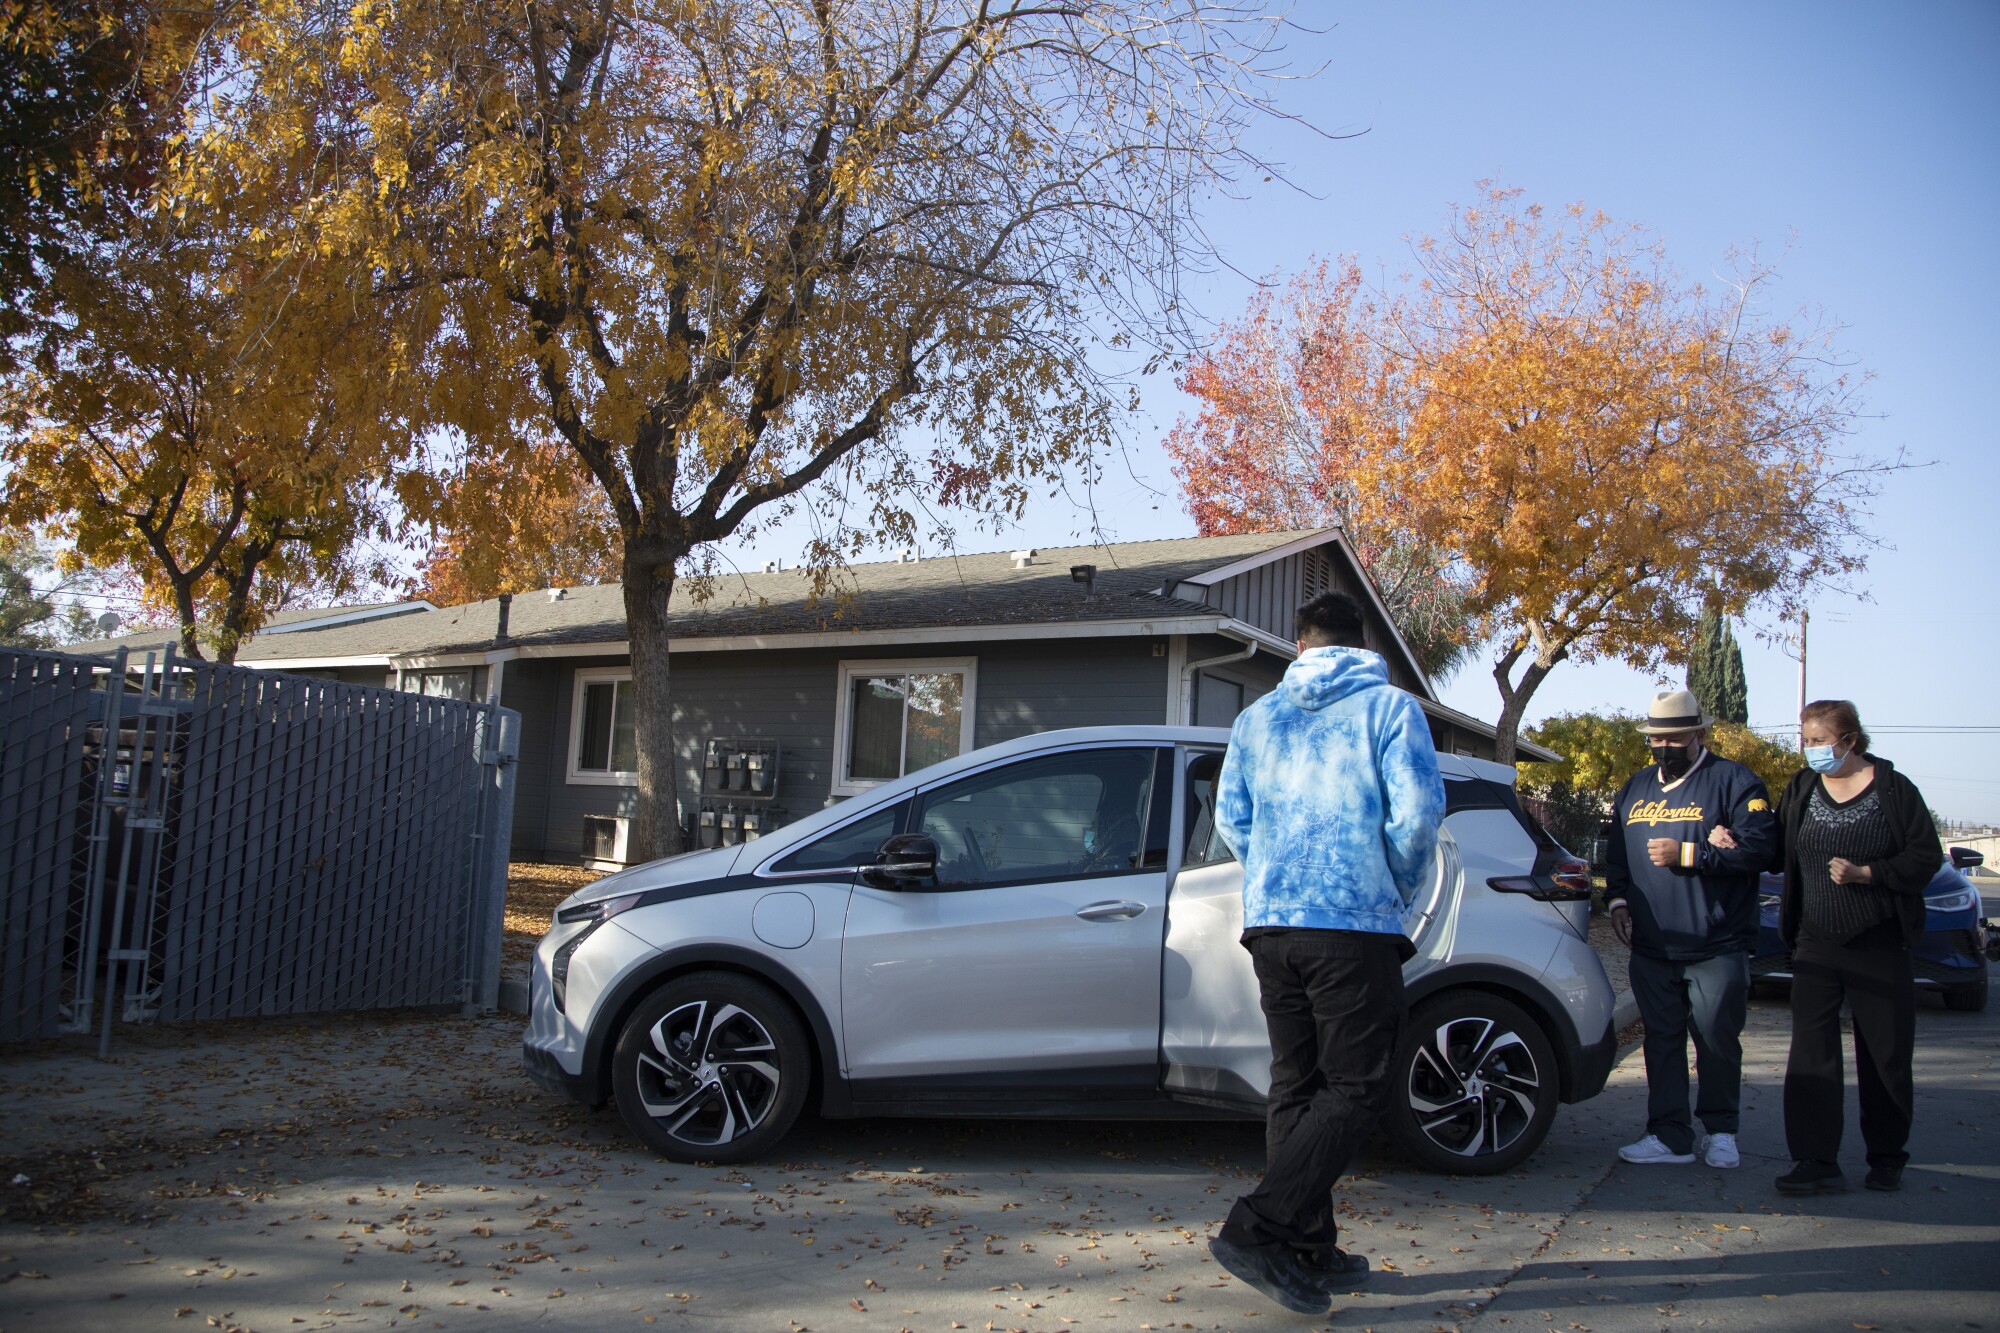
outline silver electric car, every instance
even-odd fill
[[[809,1102],[823,1115],[1142,1117],[1262,1114],[1271,1058],[1249,954],[1241,945],[1240,870],[1212,824],[1212,789],[1229,736],[1220,729],[1122,726],[1049,732],[966,753],[749,842],[640,865],[599,881],[562,904],[535,958],[524,1062],[537,1081],[595,1106],[611,1099],[638,1138],[672,1160],[738,1162],[770,1151]],[[1600,1092],[1615,1054],[1612,988],[1586,938],[1589,872],[1522,815],[1508,767],[1442,755],[1449,808],[1433,870],[1405,917],[1417,953],[1404,968],[1411,1010],[1384,1122],[1395,1143],[1425,1167],[1458,1174],[1506,1171],[1541,1144],[1560,1105]]]

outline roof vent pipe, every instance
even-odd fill
[[[1029,568],[1038,552],[1032,549],[1012,551],[1013,568],[1018,569]]]
[[[783,564],[782,559],[763,562],[762,567],[762,573],[768,573],[780,572],[783,568]]]
[[[895,556],[897,563],[910,563],[917,561],[917,552],[915,547],[905,547],[896,549]]]
[[[1086,598],[1094,592],[1094,579],[1098,568],[1093,564],[1079,564],[1070,566],[1070,575],[1073,581],[1084,584]]]
[[[509,642],[509,622],[512,598],[511,593],[503,593],[498,596],[497,628],[495,638],[495,644],[505,644]]]
[[[547,590],[547,594],[549,602],[560,602],[564,600],[566,596],[566,589],[559,587],[553,587]]]

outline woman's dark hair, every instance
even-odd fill
[[[1818,722],[1833,732],[1836,740],[1853,736],[1857,750],[1864,753],[1871,751],[1871,738],[1862,727],[1855,704],[1847,700],[1817,700],[1807,704],[1801,713],[1801,724]]]
[[[1365,649],[1365,623],[1360,605],[1352,596],[1342,592],[1329,592],[1299,607],[1295,616],[1295,637],[1309,647],[1336,646]]]

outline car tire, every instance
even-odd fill
[[[1983,969],[1974,985],[1943,989],[1940,994],[1947,1009],[1962,1012],[1983,1012],[1987,1006],[1989,983],[1989,974]]]
[[[813,1062],[808,1032],[789,1004],[772,988],[756,980],[729,972],[707,971],[676,977],[649,995],[629,1017],[614,1049],[613,1098],[628,1127],[652,1150],[673,1161],[731,1163],[753,1159],[772,1148],[792,1127],[805,1103]]]
[[[1553,1121],[1560,1097],[1559,1074],[1551,1044],[1538,1023],[1517,1005],[1489,993],[1464,989],[1431,998],[1414,1008],[1397,1049],[1385,1125],[1397,1146],[1420,1166],[1445,1174],[1488,1175],[1511,1170],[1541,1145]]]

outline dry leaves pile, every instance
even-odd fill
[[[603,872],[578,867],[524,862],[510,864],[505,911],[503,958],[507,963],[525,962],[549,927],[553,911],[568,896],[602,877]]]

